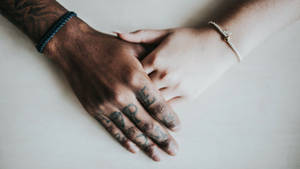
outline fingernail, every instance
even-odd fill
[[[131,152],[136,153],[140,151],[140,150],[134,143],[130,142],[129,145]]]
[[[160,161],[161,160],[160,153],[157,147],[156,147],[153,149],[152,156],[151,156],[154,161]]]
[[[181,127],[179,126],[181,125],[175,125],[171,127],[170,126],[170,130],[174,131],[175,132],[179,131]]]
[[[176,132],[180,130],[181,126],[180,127],[180,122],[178,120],[175,120],[171,121],[165,122],[165,126],[170,130],[174,132]]]
[[[160,161],[160,157],[156,156],[153,156],[152,159],[157,162],[159,162]]]
[[[168,146],[168,147],[167,151],[169,155],[175,156],[177,154],[178,150],[178,145],[175,141],[171,141]]]

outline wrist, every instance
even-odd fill
[[[82,35],[84,31],[92,30],[86,23],[77,17],[72,17],[54,36],[46,45],[44,50],[44,54],[50,58],[55,60],[59,60],[61,56],[59,55],[59,51],[66,51],[71,50],[71,47],[75,45],[78,41],[82,39],[83,35]]]
[[[200,33],[200,38],[199,38],[203,44],[203,39],[205,39],[205,46],[207,46],[200,50],[208,50],[208,55],[216,58],[211,58],[214,60],[218,63],[219,63],[225,66],[230,66],[234,64],[238,63],[238,58],[234,52],[230,47],[224,40],[222,36],[215,28],[210,25],[206,25],[208,26],[202,27]],[[204,36],[202,35],[201,34],[204,34]]]
[[[222,28],[223,29],[231,33],[231,42],[236,48],[236,49],[240,54],[242,59],[251,52],[252,49],[255,45],[255,41],[253,42],[250,37],[250,39],[249,40],[249,35],[252,36],[250,31],[246,31],[239,23],[233,21],[229,21],[227,22],[221,22],[220,25]]]
[[[31,12],[32,17],[30,17],[30,15],[23,14],[24,16],[24,25],[25,25],[29,26],[26,29],[22,28],[25,33],[32,39],[35,44],[37,44],[45,34],[55,22],[67,12],[67,9],[66,9],[56,1],[54,0],[39,0],[41,1],[36,1],[29,2],[30,6],[34,12]],[[29,25],[31,24],[32,26]]]
[[[54,36],[48,43],[45,47],[44,52],[45,55],[54,61],[65,71],[72,71],[72,67],[76,64],[80,64],[86,60],[91,59],[87,53],[94,48],[102,48],[105,44],[104,39],[108,36],[104,34],[95,30],[78,17],[72,17]],[[90,49],[86,49],[90,47]]]

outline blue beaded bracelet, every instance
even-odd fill
[[[75,12],[72,12],[70,11],[65,14],[57,21],[56,21],[44,35],[36,46],[37,50],[42,54],[45,47],[48,43],[61,28],[74,16],[77,16]]]

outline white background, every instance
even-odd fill
[[[183,124],[182,130],[174,135],[180,145],[179,154],[175,157],[164,156],[163,161],[158,163],[152,161],[142,153],[134,155],[129,153],[110,137],[101,126],[86,113],[80,105],[61,73],[47,58],[37,53],[30,40],[4,18],[0,15],[0,169],[148,169],[152,168],[163,169],[294,169],[300,169],[300,76],[300,22],[294,24],[265,42],[247,57],[241,64],[237,64],[216,83],[201,95],[197,101],[180,105],[175,108],[179,115]],[[97,0],[74,1],[60,0],[68,9],[76,11],[80,17],[97,29],[108,33],[115,31],[129,31],[142,28],[163,28],[192,25],[206,20],[220,9],[225,1],[219,0],[126,0]]]

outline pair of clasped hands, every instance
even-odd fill
[[[164,30],[142,30],[129,33],[118,33],[114,36],[104,34],[95,30],[75,16],[59,31],[46,47],[45,54],[54,60],[62,69],[81,103],[87,111],[91,115],[104,126],[107,131],[123,146],[129,151],[134,153],[141,150],[154,160],[159,161],[163,151],[170,155],[175,155],[179,146],[167,130],[176,131],[180,128],[180,122],[176,114],[171,107],[179,101],[190,98],[194,98],[213,82],[234,62],[234,57],[224,57],[233,54],[220,39],[220,35],[214,30],[208,27],[196,28],[183,28]]]

